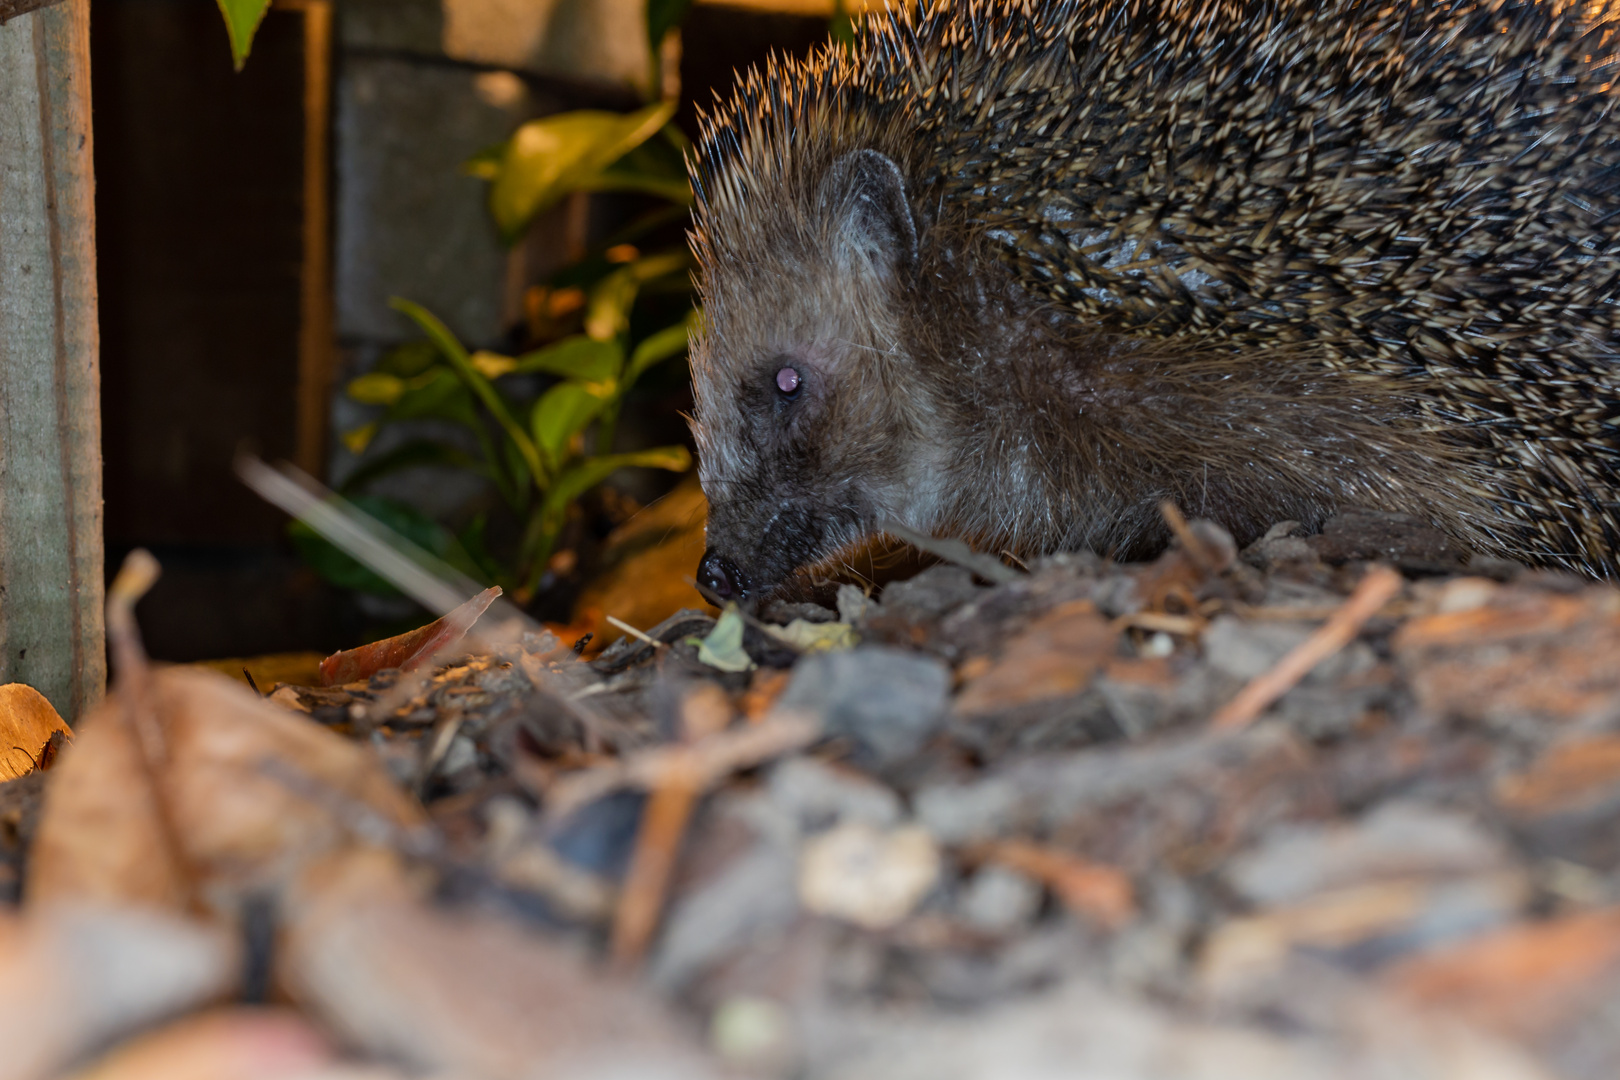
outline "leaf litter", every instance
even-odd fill
[[[1286,523],[1241,553],[1217,527],[1167,513],[1178,542],[1149,565],[1062,554],[998,574],[945,561],[872,597],[847,586],[834,613],[794,605],[788,631],[741,612],[681,611],[589,659],[540,627],[487,617],[418,663],[365,669],[335,686],[275,685],[264,699],[218,674],[147,664],[128,612],[150,566],[111,590],[116,685],[46,772],[37,825],[0,805],[0,825],[13,830],[23,902],[0,920],[0,1001],[13,1052],[0,1077],[198,1075],[535,1077],[1078,1078],[1611,1078],[1620,1062],[1620,593],[1609,587],[1460,557],[1408,520],[1362,512],[1312,538]]]

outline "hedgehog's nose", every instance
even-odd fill
[[[697,576],[697,582],[723,602],[742,599],[749,592],[746,578],[733,562],[709,549],[705,554],[699,566]]]

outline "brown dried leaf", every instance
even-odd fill
[[[75,1075],[73,1080],[293,1080],[315,1080],[336,1075],[321,1069],[334,1060],[326,1041],[305,1021],[287,1011],[223,1009],[192,1016],[123,1044],[91,1067]],[[369,1071],[348,1073],[357,1079],[367,1074],[381,1080],[387,1073]]]
[[[1496,786],[1496,800],[1505,808],[1518,813],[1536,815],[1560,812],[1611,793],[1620,781],[1620,736],[1607,735],[1554,746],[1526,773],[1501,779]]]
[[[33,1080],[56,1075],[61,1067],[113,1039],[227,993],[236,980],[236,963],[232,944],[227,936],[175,918],[150,912],[68,905],[22,918],[0,915],[0,1047],[0,1080]]]
[[[1396,966],[1385,974],[1383,984],[1411,1001],[1457,1013],[1488,1030],[1531,1037],[1560,1023],[1588,1000],[1593,988],[1620,963],[1620,908],[1570,916],[1535,925],[1516,926],[1417,956]]]
[[[239,684],[210,672],[172,667],[152,672],[152,700],[167,757],[154,765],[185,867],[178,867],[165,855],[160,818],[115,698],[91,713],[78,740],[52,775],[30,869],[27,898],[32,906],[75,897],[179,907],[189,892],[186,877],[213,903],[225,903],[245,889],[284,883],[302,864],[360,843],[357,828],[408,828],[424,820],[421,812],[367,751],[297,714],[264,701]]]
[[[357,890],[331,889],[316,902],[291,933],[279,957],[283,983],[298,1000],[363,1050],[420,1069],[503,1080],[543,1076],[569,1080],[636,1075],[655,1080],[694,1080],[718,1072],[657,1004],[629,985],[601,975],[567,950],[494,918],[473,913],[442,913],[404,899],[369,899]]]
[[[60,731],[70,740],[73,733],[48,700],[34,688],[22,683],[0,684],[0,782],[17,778],[39,766],[40,759],[53,733]]]
[[[459,642],[501,593],[500,586],[492,586],[435,621],[411,631],[353,649],[336,652],[320,663],[320,678],[323,686],[343,685],[368,678],[379,671],[390,668],[410,671],[431,659],[435,655]]]
[[[1096,921],[1107,929],[1116,930],[1130,922],[1136,914],[1133,886],[1128,876],[1117,868],[1085,859],[1073,853],[1024,841],[1003,841],[989,846],[982,854],[985,858],[1026,874],[1044,883],[1070,911]]]
[[[980,716],[1043,701],[1071,697],[1085,690],[1097,669],[1114,653],[1118,633],[1087,599],[1068,602],[1041,617],[1007,644],[1001,660],[969,679],[956,700],[956,710],[964,716]]]

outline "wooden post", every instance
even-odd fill
[[[103,555],[97,303],[90,97],[89,0],[71,0],[50,6],[0,0],[0,18],[24,10],[0,24],[0,682],[24,681],[41,691],[66,718],[77,718],[102,695],[106,674],[103,616]]]

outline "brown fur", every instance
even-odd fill
[[[867,29],[851,56],[832,52],[756,74],[707,127],[694,173],[707,330],[693,346],[700,470],[711,504],[710,541],[758,593],[889,521],[1028,554],[1083,547],[1134,558],[1162,544],[1161,498],[1224,523],[1242,542],[1283,518],[1317,524],[1339,507],[1359,505],[1417,513],[1483,551],[1613,574],[1620,376],[1613,361],[1620,262],[1615,238],[1617,127],[1607,103],[1608,26],[1554,5],[1283,3],[1067,0],[1025,5],[968,0],[921,5]],[[774,393],[772,374],[783,365],[804,369],[805,392],[789,403]]]

